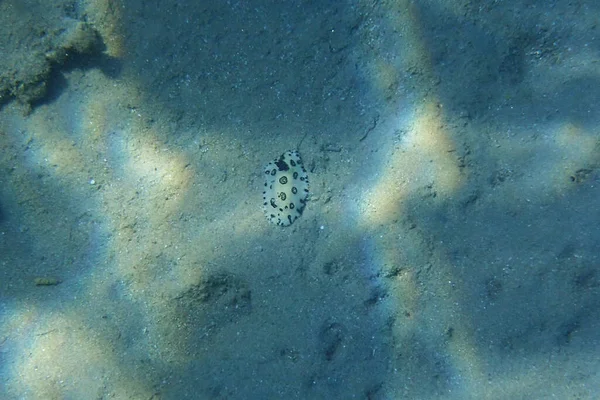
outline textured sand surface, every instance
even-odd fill
[[[128,0],[80,1],[0,0],[0,42],[3,54],[0,75],[0,393],[2,399],[252,399],[488,399],[597,398],[600,393],[600,258],[600,165],[599,4],[594,1],[344,1],[164,2]],[[263,164],[289,149],[299,149],[311,181],[309,199],[301,218],[286,228],[270,224],[262,214]]]

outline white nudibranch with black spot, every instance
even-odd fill
[[[264,202],[263,207],[268,220],[273,223],[282,226],[289,226],[301,215],[305,207],[309,191],[309,183],[308,176],[304,167],[300,156],[297,151],[287,151],[278,158],[273,161],[268,163],[264,168],[265,180],[263,195]]]

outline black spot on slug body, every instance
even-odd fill
[[[276,166],[278,167],[279,171],[285,171],[289,170],[289,166],[288,165],[284,160],[284,156],[283,155],[280,159],[275,162]],[[272,175],[275,175],[273,172]]]

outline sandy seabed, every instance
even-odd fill
[[[317,2],[243,1],[219,2],[115,0],[91,1],[0,0],[0,362],[0,397],[6,399],[594,399],[600,397],[600,68],[600,3],[593,1],[508,1],[426,0]],[[263,166],[287,150],[299,150],[310,178],[310,198],[302,216],[289,227],[270,225],[262,212]]]

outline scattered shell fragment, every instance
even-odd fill
[[[53,286],[57,285],[62,282],[58,278],[52,277],[36,277],[34,280],[34,284],[37,286]]]
[[[301,215],[305,207],[309,190],[309,183],[308,176],[304,167],[300,156],[297,151],[287,151],[278,158],[266,165],[264,169],[265,181],[263,195],[263,208],[268,220],[273,223],[282,226],[289,226]]]

